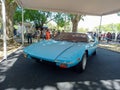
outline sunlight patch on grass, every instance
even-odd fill
[[[120,52],[120,45],[118,44],[119,45],[113,44],[99,44],[98,47],[110,50],[118,52]]]

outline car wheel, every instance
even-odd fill
[[[87,57],[86,53],[85,53],[82,58],[81,62],[78,63],[78,64],[75,68],[76,71],[79,72],[83,72],[86,68],[87,61]]]
[[[41,61],[39,59],[35,59],[35,62],[40,63]]]
[[[94,55],[96,55],[96,49],[93,54]]]

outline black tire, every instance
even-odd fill
[[[80,73],[84,71],[86,68],[87,61],[87,57],[86,53],[85,53],[82,58],[82,59],[77,65],[76,67],[75,65],[75,70],[76,72],[80,72]]]
[[[96,49],[93,54],[94,55],[96,55]]]
[[[36,63],[40,63],[42,62],[38,59],[34,59]]]

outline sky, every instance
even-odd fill
[[[89,28],[87,29],[92,30],[95,26],[99,26],[100,24],[100,22],[101,16],[85,16],[84,19],[84,21],[80,21],[78,27]],[[120,23],[120,16],[119,16],[116,14],[118,13],[114,14],[102,16],[102,21],[101,25],[110,24],[111,24],[114,23],[112,24],[116,23]]]

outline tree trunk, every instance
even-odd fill
[[[72,32],[77,32],[78,24],[79,23],[75,21],[74,23],[73,21]]]
[[[5,4],[6,6],[6,30],[7,32],[6,31],[7,35],[8,38],[6,39],[13,38],[13,24],[14,26],[13,22],[14,23],[13,19],[14,13],[16,9],[17,5],[15,2],[8,0],[6,0]]]
[[[77,32],[78,24],[79,20],[80,22],[81,16],[81,15],[76,14],[78,15],[73,15],[71,19],[73,27],[72,28],[72,32]]]

